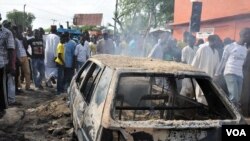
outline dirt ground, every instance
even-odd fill
[[[73,127],[72,122],[70,117],[70,113],[69,109],[67,105],[67,97],[66,93],[59,96],[55,96],[55,89],[51,88],[52,89],[45,88],[44,90],[28,91],[23,91],[25,92],[16,96],[16,100],[17,104],[9,107],[6,111],[5,115],[0,119],[0,141],[73,141]]]

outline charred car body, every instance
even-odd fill
[[[89,59],[73,79],[69,88],[68,93],[70,97],[70,107],[72,114],[75,132],[79,140],[94,141],[133,141],[146,140],[144,141],[187,140],[221,140],[221,125],[241,124],[242,118],[234,106],[230,103],[221,90],[216,87],[209,76],[203,72],[199,71],[188,65],[179,63],[148,59],[126,57],[124,56],[98,55]],[[200,92],[204,96],[206,103],[200,103],[196,98],[197,92]]]

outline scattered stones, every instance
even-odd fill
[[[64,128],[59,128],[55,129],[52,133],[53,136],[58,136],[62,135],[66,133]]]
[[[57,120],[53,120],[55,121],[52,121],[52,124],[53,126],[58,125],[58,121]]]
[[[73,135],[74,129],[72,128],[68,130],[67,129],[66,133],[71,136]]]
[[[15,127],[19,121],[20,122],[24,117],[24,111],[21,109],[15,107],[13,108],[6,109],[6,111],[4,115],[0,120],[0,130],[5,130],[7,128],[11,127]]]
[[[27,141],[24,136],[24,134],[18,133],[8,133],[1,131],[0,132],[0,141]]]
[[[16,98],[17,101],[21,102],[21,104],[11,108],[7,109],[2,118],[0,118],[0,141],[48,141],[74,141],[73,136],[73,128],[72,122],[70,119],[71,114],[67,104],[67,95],[54,96],[50,91],[43,90],[38,92],[36,91],[25,93],[22,95],[18,95]]]

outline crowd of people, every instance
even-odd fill
[[[214,79],[215,83],[221,87],[225,92],[230,100],[243,115],[248,116],[250,115],[250,108],[249,102],[250,92],[248,87],[250,78],[249,73],[249,62],[250,32],[250,28],[243,28],[239,34],[240,38],[237,42],[229,38],[225,38],[223,42],[217,34],[208,36],[207,41],[205,42],[201,40],[196,41],[196,37],[192,33],[186,32],[184,34],[184,43],[180,43],[185,46],[183,47],[180,54],[176,56],[181,55],[181,62],[192,65],[194,67],[207,73],[210,77]],[[161,35],[158,45],[156,44],[148,56],[152,58],[164,60],[170,60],[179,61],[175,59],[175,55],[170,53],[175,47],[180,48],[176,46],[171,47],[168,43],[174,40],[170,33],[165,33]],[[206,103],[205,98],[201,91],[196,93],[196,97],[198,101],[202,103]],[[170,59],[166,58],[166,54],[170,54],[171,58]]]
[[[240,38],[237,42],[227,37],[223,40],[216,34],[208,36],[208,37],[205,41],[202,39],[197,39],[192,33],[188,32],[184,32],[183,37],[183,41],[176,42],[178,41],[172,36],[171,32],[165,32],[160,35],[155,42],[150,41],[150,39],[143,39],[143,36],[138,35],[134,35],[134,38],[123,38],[115,45],[114,49],[116,54],[126,55],[130,56],[139,57],[146,57],[168,61],[174,61],[183,63],[191,65],[196,68],[205,72],[213,79],[215,83],[221,87],[224,90],[228,97],[240,112],[246,116],[250,116],[250,106],[249,101],[250,95],[250,90],[248,86],[250,78],[249,73],[249,62],[250,32],[250,28],[245,28],[240,31],[239,36]],[[196,97],[198,101],[202,103],[206,103],[203,93],[200,91],[196,93]]]
[[[248,47],[250,46],[250,28],[244,28],[240,33],[240,40],[236,42],[227,37],[223,40],[217,35],[210,35],[207,40],[197,39],[192,33],[184,32],[183,41],[178,41],[172,36],[171,32],[166,31],[155,38],[148,36],[143,36],[139,34],[134,34],[130,36],[124,34],[114,39],[110,36],[108,30],[102,30],[102,38],[96,42],[92,42],[88,32],[84,32],[80,37],[79,42],[74,41],[68,32],[58,35],[56,27],[52,26],[49,34],[47,36],[42,28],[32,30],[31,27],[27,29],[26,34],[21,34],[19,29],[8,21],[0,24],[0,109],[0,113],[10,105],[15,103],[15,95],[27,91],[32,91],[41,90],[45,87],[52,88],[56,83],[56,94],[59,95],[65,92],[70,83],[72,77],[91,56],[97,54],[108,54],[125,55],[135,57],[146,57],[170,61],[174,61],[189,64],[205,72],[215,80],[225,80],[226,88],[222,86],[227,93],[229,98],[243,114],[249,116],[250,112],[248,102],[250,99],[245,99],[241,100],[242,95],[246,96],[250,94],[248,86],[249,79],[249,60],[250,56]],[[203,102],[204,98],[203,93],[198,93],[197,96],[198,101]],[[21,82],[24,82],[25,87],[21,88]],[[31,83],[34,83],[34,88],[31,88]]]
[[[27,28],[26,32],[22,33],[20,29],[6,20],[0,23],[0,85],[0,114],[2,116],[8,106],[17,104],[15,97],[19,94],[25,93],[25,91],[36,91],[46,89],[43,87],[49,88],[53,88],[53,84],[56,84],[57,94],[65,93],[75,72],[77,71],[94,52],[91,52],[91,46],[88,34],[83,33],[80,38],[79,44],[70,38],[70,34],[66,32],[61,35],[57,34],[57,30],[55,26],[52,26],[49,34],[45,35],[43,28],[35,29]],[[34,86],[30,87],[32,83]],[[24,87],[20,84],[23,83]]]

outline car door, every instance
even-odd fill
[[[101,130],[102,124],[103,112],[105,107],[105,103],[108,93],[110,89],[110,84],[113,77],[113,70],[106,67],[107,68],[102,69],[101,71],[96,78],[93,84],[94,88],[93,86],[91,90],[91,95],[89,104],[86,108],[86,110],[84,116],[84,127],[88,135],[90,135],[95,141],[99,141],[100,135],[102,135],[102,128]]]
[[[94,63],[92,63],[90,67],[89,67],[85,76],[80,85],[79,90],[81,94],[83,100],[78,106],[78,112],[76,112],[80,114],[78,114],[79,120],[78,125],[81,131],[81,133],[84,139],[89,140],[93,140],[94,137],[93,136],[89,131],[91,128],[88,124],[87,122],[95,122],[95,119],[94,119],[90,117],[86,117],[86,114],[89,115],[89,111],[86,111],[86,109],[93,109],[91,108],[90,107],[90,101],[95,87],[98,83],[102,70],[102,68],[98,65]]]
[[[73,103],[72,106],[72,110],[73,120],[74,128],[77,130],[81,128],[84,111],[85,107],[86,109],[86,103],[83,94],[82,95],[80,88],[81,90],[82,85],[84,82],[90,68],[91,68],[93,62],[89,61],[88,62],[84,64],[84,65],[77,75],[72,89],[71,90],[71,102]]]

